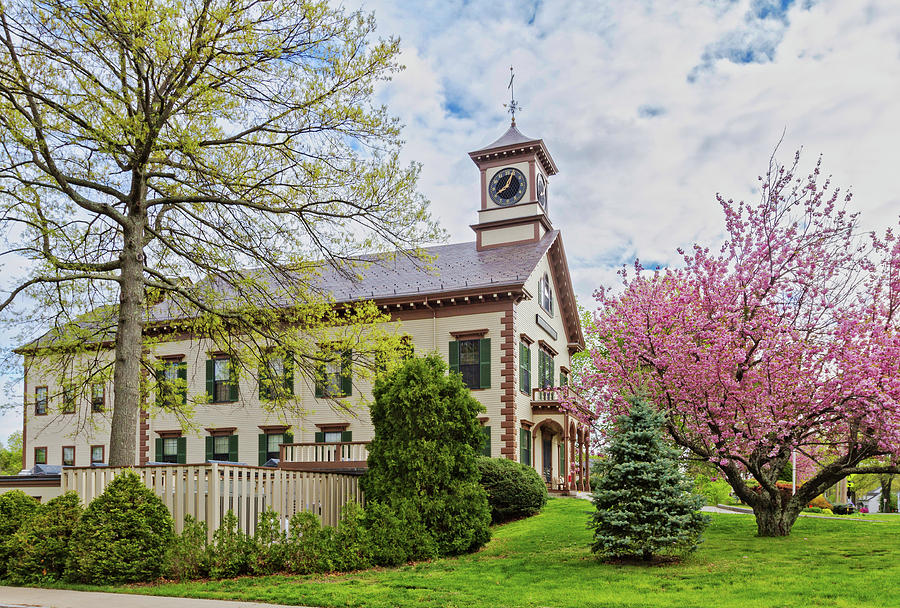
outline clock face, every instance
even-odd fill
[[[546,211],[547,206],[547,183],[546,179],[543,174],[539,173],[537,177],[537,182],[536,186],[537,194],[537,198],[540,203]]]
[[[506,168],[496,173],[491,180],[489,186],[489,192],[491,200],[498,205],[503,206],[513,205],[517,202],[524,196],[527,182],[525,176],[520,170],[513,168]]]

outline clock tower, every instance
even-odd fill
[[[543,141],[525,136],[517,129],[514,117],[510,128],[497,140],[485,147],[468,154],[479,168],[481,177],[481,202],[477,223],[471,226],[476,233],[476,247],[481,250],[512,244],[539,241],[552,226],[548,216],[548,178],[556,174],[558,170]]]

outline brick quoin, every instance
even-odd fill
[[[517,446],[517,440],[515,430],[516,423],[515,406],[515,395],[514,344],[513,333],[514,317],[513,306],[512,302],[504,313],[501,319],[502,329],[500,333],[502,339],[501,348],[501,386],[502,391],[501,402],[508,407],[501,408],[502,421],[500,425],[502,429],[510,431],[501,435],[501,440],[504,444],[501,450],[501,455],[515,461]]]

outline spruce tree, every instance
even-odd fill
[[[633,399],[628,414],[619,417],[602,465],[602,476],[594,489],[593,500],[596,510],[588,525],[595,531],[591,550],[603,559],[638,559],[649,562],[655,555],[680,555],[693,551],[700,542],[700,535],[710,519],[699,512],[704,500],[692,492],[691,483],[676,465],[677,452],[662,440],[663,415],[640,399]]]

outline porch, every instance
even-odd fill
[[[532,467],[538,471],[551,493],[566,495],[577,491],[590,492],[590,423],[593,418],[584,399],[571,389],[540,388],[532,390],[532,425],[530,429]],[[562,405],[563,399],[562,390],[569,390],[568,398],[573,400],[577,415]]]

